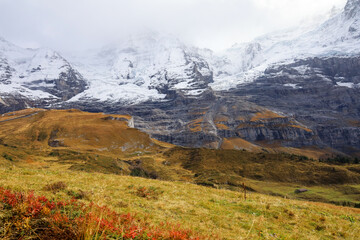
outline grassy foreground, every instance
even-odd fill
[[[138,218],[157,226],[164,222],[179,224],[185,229],[189,229],[211,239],[216,239],[215,235],[222,239],[357,239],[360,234],[360,210],[321,203],[315,203],[281,198],[254,193],[250,193],[245,201],[242,193],[199,186],[182,182],[170,182],[110,174],[90,173],[67,170],[60,164],[58,168],[42,169],[34,169],[6,166],[0,167],[0,187],[11,189],[15,191],[28,192],[33,190],[35,195],[44,195],[49,199],[56,201],[67,201],[75,197],[86,204],[93,202],[100,205],[105,205],[119,213],[134,213]],[[51,188],[52,184],[61,181],[61,187]],[[3,218],[4,211],[0,211],[0,217]]]

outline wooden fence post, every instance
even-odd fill
[[[243,185],[244,199],[246,202],[246,187],[244,181],[243,184],[241,185]]]

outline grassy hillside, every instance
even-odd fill
[[[252,191],[285,197],[332,203],[350,206],[360,206],[360,164],[334,164],[292,154],[282,153],[255,148],[254,151],[224,149],[220,150],[183,148],[164,143],[151,138],[146,134],[129,126],[132,117],[124,115],[107,115],[100,113],[89,113],[76,110],[56,110],[28,109],[12,113],[4,114],[0,119],[0,165],[51,169],[61,167],[62,169],[78,171],[108,173],[120,175],[127,175],[172,181],[184,181],[221,189],[241,190],[243,182]],[[293,191],[303,187],[309,191],[298,194]],[[241,141],[230,141],[225,144],[247,144]],[[316,149],[305,150],[315,155]],[[290,149],[300,154],[302,149]]]
[[[0,186],[24,193],[33,190],[36,195],[44,195],[48,198],[57,201],[65,201],[79,195],[80,202],[88,203],[91,201],[97,204],[106,205],[111,209],[121,213],[133,213],[142,221],[151,222],[152,225],[159,226],[161,222],[169,222],[173,224],[180,224],[182,229],[190,229],[197,234],[203,236],[208,236],[207,239],[228,239],[356,239],[360,234],[360,210],[321,203],[317,203],[293,200],[253,193],[248,193],[246,201],[242,192],[215,189],[181,182],[172,182],[109,174],[77,172],[67,170],[60,164],[49,169],[37,168],[0,167]],[[48,188],[54,183],[62,181],[63,188]],[[0,210],[0,219],[4,218],[3,210]],[[0,226],[0,232],[4,230]]]
[[[360,207],[360,164],[330,164],[300,156],[288,154],[254,153],[246,151],[226,150],[194,149],[172,148],[164,153],[168,166],[179,166],[194,173],[192,181],[198,184],[218,188],[224,188],[236,190],[242,189],[242,184],[245,183],[248,189],[258,192],[290,198],[294,198],[333,203],[341,205],[346,205]],[[304,188],[308,190],[306,193],[296,194],[295,189]]]
[[[136,129],[129,127],[128,123],[131,117],[126,115],[107,115],[100,113],[88,113],[77,110],[53,110],[29,109],[18,112],[6,114],[0,118],[0,135],[1,143],[14,147],[24,148],[33,150],[50,151],[55,147],[58,149],[70,149],[74,151],[83,152],[100,153],[105,152],[109,155],[116,156],[122,156],[126,153],[140,150],[157,151],[159,147],[148,135]]]
[[[299,199],[333,203],[352,206],[360,206],[360,165],[335,162],[322,162],[302,156],[259,149],[253,152],[244,150],[231,150],[231,144],[247,144],[246,142],[229,140],[230,149],[217,150],[182,148],[152,139],[146,134],[131,127],[131,117],[122,115],[106,115],[99,113],[88,113],[75,110],[55,110],[30,109],[3,115],[0,119],[0,233],[1,238],[16,239],[25,236],[30,239],[61,239],[62,233],[66,233],[69,239],[98,239],[110,234],[113,238],[137,236],[141,239],[206,239],[356,239],[360,232],[360,209],[295,200]],[[68,207],[54,207],[58,202],[69,203]],[[307,189],[302,193],[294,193],[299,188]],[[243,183],[248,191],[245,199]],[[177,223],[181,226],[178,232]]]

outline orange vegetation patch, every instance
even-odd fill
[[[236,150],[243,149],[254,152],[261,152],[261,147],[260,147],[245,140],[240,138],[228,138],[230,139],[224,138],[221,147],[221,149],[231,150],[235,149]]]
[[[46,164],[43,162],[41,162],[33,160],[34,159],[28,156],[25,161],[26,165],[29,166],[29,165],[36,166],[43,166]]]
[[[245,117],[241,116],[237,116],[236,119],[238,121],[244,121],[247,119]]]
[[[156,144],[162,147],[167,148],[171,148],[177,146],[170,143],[164,142],[163,142],[153,138],[150,139]]]
[[[281,118],[284,118],[284,116],[282,116],[274,112],[268,110],[264,112],[259,112],[254,115],[251,119],[251,121],[257,121],[263,119]]]
[[[224,116],[216,116],[214,120],[215,123],[224,122],[226,122],[230,119],[228,117]]]
[[[203,131],[202,130],[202,125],[201,127],[203,120],[203,118],[200,118],[196,119],[192,121],[188,124],[188,126],[190,130],[190,131],[195,132]]]
[[[191,112],[190,115],[205,115],[206,113],[206,111],[201,111],[203,112]]]
[[[356,127],[360,127],[360,121],[356,120],[349,120],[348,122],[351,126]]]
[[[290,125],[290,127],[294,128],[298,128],[304,130],[308,132],[312,132],[312,130],[308,128],[304,127],[300,125]]]
[[[224,130],[228,130],[229,128],[229,127],[223,124],[217,123],[216,126],[218,129]]]

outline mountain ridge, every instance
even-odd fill
[[[70,96],[62,97],[61,101],[75,97],[70,101],[84,101],[89,100],[109,102],[109,101],[118,102],[124,105],[129,105],[147,101],[160,101],[165,99],[168,90],[182,90],[186,95],[195,96],[210,88],[219,91],[234,88],[239,84],[252,82],[262,75],[266,68],[276,65],[292,63],[296,59],[318,56],[322,57],[339,55],[360,54],[360,47],[356,47],[357,36],[360,36],[360,13],[358,1],[349,0],[342,11],[334,16],[333,12],[329,15],[330,19],[319,25],[319,20],[315,20],[313,24],[306,24],[302,27],[265,35],[257,38],[252,42],[234,46],[220,55],[213,52],[184,44],[177,38],[173,36],[149,31],[139,35],[134,35],[89,53],[84,56],[70,57],[71,61],[65,59],[59,54],[54,51],[75,72],[79,72],[77,77],[86,87],[81,87]],[[34,50],[22,49],[2,39],[2,52],[17,52],[17,55],[24,55],[22,61],[28,61],[33,52],[52,51],[43,49]],[[51,75],[56,67],[47,70]],[[86,82],[84,81],[80,75],[85,75]],[[8,66],[15,70],[17,66]],[[31,93],[26,96],[31,98]],[[32,97],[36,98],[35,92]]]

